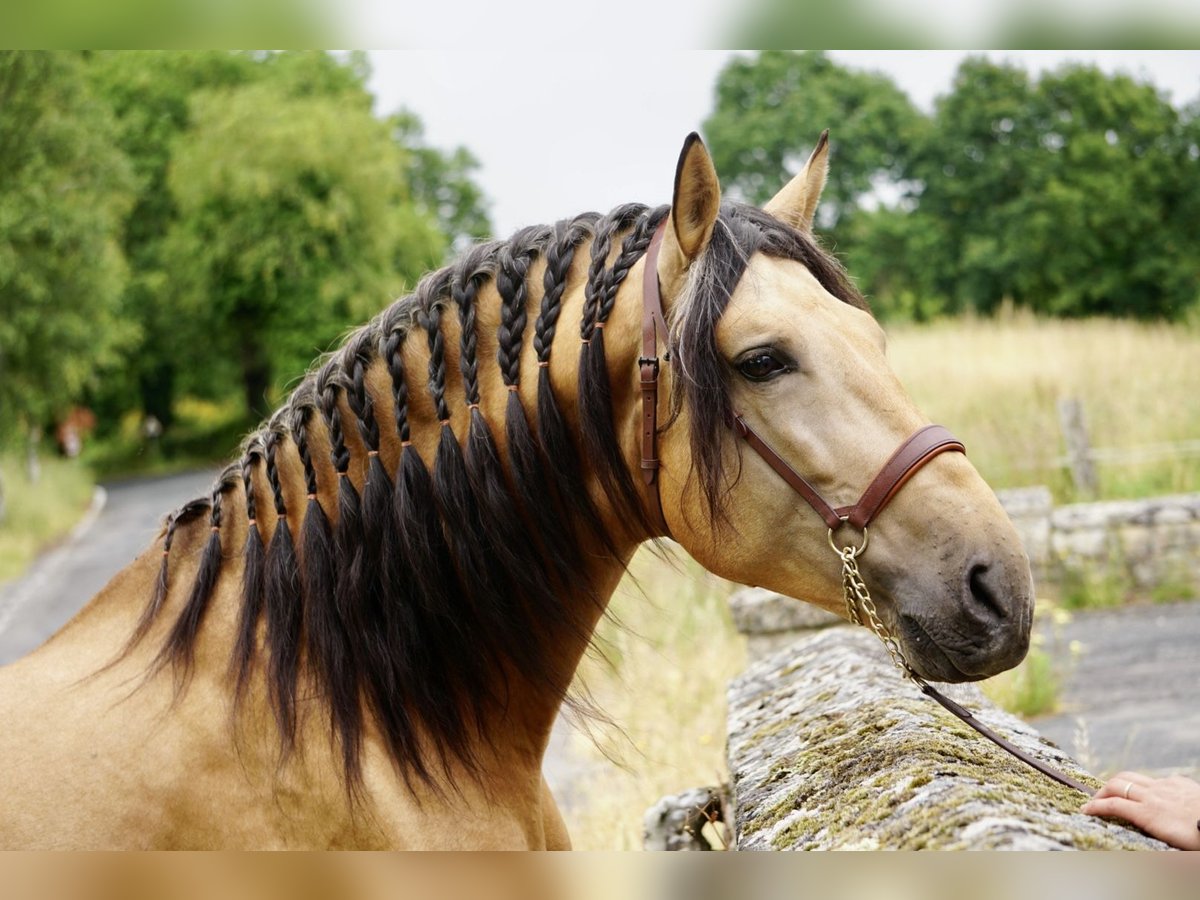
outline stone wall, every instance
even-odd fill
[[[898,675],[874,637],[860,628],[841,627],[816,630],[752,664],[729,687],[728,754],[737,849],[1166,849],[1164,845],[1133,829],[1078,813],[1083,796],[1028,768],[976,734]],[[974,686],[957,686],[946,691],[1023,749],[1084,780],[1099,784],[1060,750],[1041,739],[1032,727],[994,707]]]
[[[999,498],[1020,532],[1038,583],[1053,583],[1068,579],[1113,578],[1119,586],[1144,591],[1164,586],[1180,596],[1200,594],[1200,494],[1174,495],[1134,501],[1117,501],[1053,506],[1049,490],[1043,487],[998,492]]]

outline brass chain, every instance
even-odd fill
[[[951,713],[1004,750],[1057,782],[1072,788],[1088,796],[1094,796],[1094,789],[1018,748],[980,722],[968,709],[944,696],[918,674],[907,660],[898,641],[889,631],[882,621],[859,570],[857,560],[867,546],[867,535],[864,527],[862,546],[837,547],[833,539],[833,529],[829,533],[829,543],[841,560],[844,598],[850,620],[856,624],[868,626],[883,644],[893,663],[907,679]]]
[[[892,662],[905,676],[921,687],[925,682],[907,660],[899,643],[881,620],[876,606],[858,568],[857,559],[866,546],[865,534],[863,543],[860,547],[848,546],[839,548],[833,543],[831,531],[830,542],[842,561],[842,581],[844,598],[850,620],[856,624],[869,627],[884,646]]]

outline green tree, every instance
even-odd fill
[[[430,146],[425,141],[423,125],[416,115],[405,110],[392,116],[390,122],[396,142],[407,149],[405,175],[414,201],[437,222],[440,229],[448,238],[453,249],[460,250],[473,241],[488,237],[492,233],[485,197],[473,177],[480,163],[464,146],[446,152]]]
[[[118,52],[93,54],[89,70],[98,93],[111,104],[119,122],[119,143],[132,160],[139,179],[138,199],[126,222],[124,247],[132,274],[122,302],[123,316],[139,325],[141,340],[125,365],[106,374],[101,402],[111,409],[110,421],[123,409],[138,407],[170,426],[175,398],[182,392],[213,396],[223,395],[245,375],[245,366],[225,357],[197,360],[194,348],[209,346],[213,329],[224,327],[198,304],[180,304],[175,261],[167,257],[166,236],[176,234],[182,212],[169,176],[176,151],[194,141],[198,109],[212,110],[197,99],[209,91],[236,93],[236,89],[254,85],[270,86],[263,98],[323,99],[341,106],[357,122],[370,110],[371,98],[364,85],[370,72],[364,54],[332,55],[324,52],[234,53],[224,51]],[[415,276],[434,254],[427,224],[435,219],[449,235],[481,236],[489,230],[480,190],[470,179],[476,163],[464,149],[443,152],[424,144],[418,119],[405,114],[392,126],[392,136],[403,152],[386,151],[399,170],[388,174],[380,190],[387,195],[395,179],[408,180],[412,203],[422,214],[410,239],[397,242],[391,268],[402,276]],[[315,331],[287,367],[302,366],[326,339]],[[246,156],[238,148],[215,139],[209,148],[215,158],[229,152],[231,167]],[[191,212],[203,205],[189,189]],[[202,184],[220,188],[211,178]],[[305,295],[294,298],[296,303],[307,302]],[[410,203],[401,190],[401,205]]]
[[[1122,75],[1109,76],[1090,66],[1068,65],[1034,83],[1022,68],[975,58],[961,64],[951,93],[938,101],[934,125],[912,168],[921,185],[914,225],[939,234],[926,263],[925,287],[945,297],[948,308],[990,311],[1006,300],[1057,315],[1111,314],[1150,317],[1180,315],[1196,298],[1196,230],[1182,212],[1197,175],[1196,160],[1190,159],[1179,113],[1152,87]]]
[[[123,249],[131,274],[121,300],[121,318],[138,326],[138,342],[120,365],[109,368],[95,402],[102,412],[101,422],[115,424],[124,410],[137,407],[169,428],[174,418],[173,405],[179,384],[181,324],[162,255],[163,238],[177,215],[176,203],[166,184],[173,145],[190,124],[189,100],[196,91],[244,84],[255,78],[256,63],[250,56],[222,51],[125,51],[92,54],[87,71],[97,94],[107,101],[117,120],[117,141],[131,162],[137,181],[137,197],[124,222]]]
[[[248,410],[263,412],[276,371],[297,371],[350,325],[369,316],[445,253],[445,240],[430,219],[411,202],[404,179],[404,151],[392,139],[387,125],[371,116],[368,94],[351,104],[350,97],[295,96],[266,81],[234,89],[201,93],[192,98],[191,127],[175,146],[167,184],[179,212],[163,246],[163,263],[170,273],[178,310],[205,332],[204,342],[191,341],[204,355],[229,354],[237,366]]]
[[[863,197],[881,185],[904,178],[909,154],[923,132],[924,119],[906,95],[886,75],[855,70],[838,65],[821,52],[768,51],[753,57],[738,57],[730,61],[717,77],[715,109],[702,126],[717,169],[731,189],[749,202],[765,203],[802,165],[822,130],[831,128],[831,171],[823,201],[822,222],[829,226],[839,224],[856,212]]]
[[[20,422],[34,429],[47,423],[94,382],[97,366],[118,360],[120,350],[134,334],[118,317],[118,303],[127,277],[119,243],[120,225],[132,199],[132,178],[127,161],[114,145],[114,125],[106,107],[94,99],[83,73],[82,59],[72,52],[0,52],[0,440]]]

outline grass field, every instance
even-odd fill
[[[1077,397],[1082,403],[1094,448],[1128,448],[1142,445],[1200,439],[1200,325],[1137,324],[1110,320],[1039,320],[1025,314],[1009,314],[991,320],[961,319],[932,325],[896,327],[889,332],[889,356],[899,376],[923,411],[962,438],[975,465],[994,488],[1044,484],[1050,486],[1058,503],[1078,499],[1068,472],[1054,462],[1066,452],[1056,408],[1060,398]],[[1163,459],[1140,464],[1098,465],[1102,499],[1131,498],[1200,490],[1200,457]]]
[[[993,320],[967,320],[889,329],[889,354],[898,373],[922,409],[964,439],[971,459],[994,488],[1048,483],[1061,503],[1076,499],[1070,479],[1053,461],[1064,452],[1056,405],[1061,396],[1077,396],[1084,405],[1095,447],[1117,447],[1200,438],[1200,328],[1105,321],[1041,321],[1018,314]],[[578,735],[573,748],[593,764],[594,773],[581,788],[586,802],[567,820],[577,847],[592,849],[639,848],[642,812],[665,794],[725,780],[724,747],[725,685],[743,664],[744,648],[730,621],[725,598],[737,587],[708,575],[689,559],[673,568],[643,551],[632,567],[643,583],[645,598],[626,582],[611,603],[625,630],[606,624],[602,630],[613,668],[590,659],[580,673],[598,702],[624,731],[624,737],[609,730],[598,748]],[[1142,466],[1100,469],[1102,496],[1116,498],[1200,490],[1200,460],[1165,460]],[[1054,707],[1059,674],[1053,670],[1044,648],[1039,645],[1021,667],[984,685],[995,701],[1033,716]],[[1048,605],[1041,616],[1051,619],[1064,613]],[[605,758],[615,755],[625,769]],[[1053,624],[1043,631],[1053,639]]]
[[[93,483],[91,472],[80,463],[52,457],[43,457],[41,476],[37,484],[30,484],[21,460],[15,456],[0,456],[7,510],[5,519],[0,525],[0,584],[17,577],[40,550],[64,536],[79,519],[86,508],[92,495]]]

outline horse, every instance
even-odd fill
[[[903,439],[927,423],[887,364],[884,333],[840,264],[817,243],[812,222],[829,167],[825,134],[801,171],[763,208],[724,200],[708,150],[693,133],[679,154],[670,206],[621,205],[607,214],[587,213],[475,246],[422,280],[313,367],[280,408],[251,435],[210,491],[169,514],[159,537],[40,649],[0,670],[0,845],[10,848],[567,848],[570,838],[540,770],[550,731],[605,607],[638,544],[668,537],[720,577],[777,591],[847,615],[838,564],[827,548],[846,516],[827,522],[781,486],[778,466],[737,438],[740,422],[824,496],[854,497]],[[1029,560],[993,492],[962,453],[941,453],[919,468],[874,521],[860,571],[875,593],[874,618],[917,674],[939,681],[977,680],[1018,664],[1028,649],[1033,600]],[[642,315],[651,290],[663,310]]]

